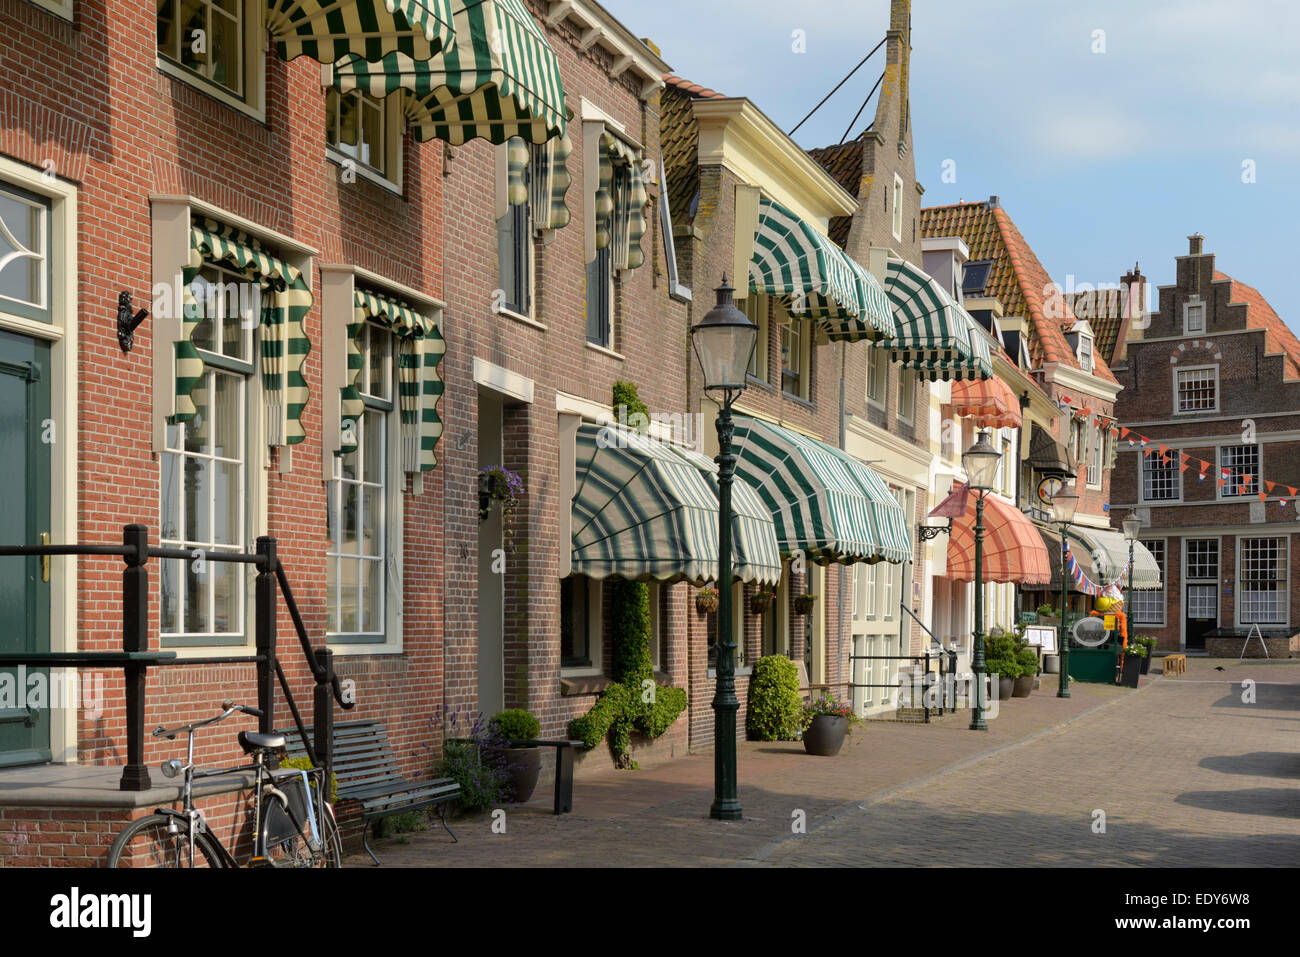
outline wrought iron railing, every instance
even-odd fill
[[[38,652],[0,654],[0,666],[91,668],[120,667],[125,675],[127,759],[119,785],[121,791],[143,791],[153,787],[144,759],[147,676],[150,667],[226,664],[255,664],[260,733],[272,733],[275,726],[275,690],[278,683],[312,764],[324,768],[327,781],[332,770],[333,712],[331,698],[347,711],[354,703],[345,701],[329,647],[312,647],[273,537],[259,537],[253,553],[207,552],[202,559],[207,562],[256,565],[254,621],[255,655],[177,658],[175,651],[150,650],[148,562],[151,558],[194,561],[194,552],[185,549],[149,546],[147,526],[132,524],[124,526],[122,544],[0,546],[0,556],[118,556],[124,560],[122,602],[123,635],[121,652]],[[313,680],[313,733],[310,737],[288,684],[277,650],[277,590],[283,597]]]

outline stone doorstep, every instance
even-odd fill
[[[178,777],[174,785],[155,767],[150,769],[152,788],[146,791],[133,792],[119,790],[122,766],[50,764],[0,769],[0,806],[48,807],[140,808],[176,804],[183,799],[183,779]],[[195,780],[193,790],[196,799],[251,789],[255,786],[255,775],[250,771],[239,771]],[[159,778],[168,783],[159,785]]]

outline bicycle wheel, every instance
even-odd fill
[[[324,867],[331,868],[339,868],[343,865],[341,861],[342,851],[342,838],[336,823],[332,808],[327,805],[325,813],[325,832],[322,837],[323,843],[322,854]]]
[[[320,847],[314,851],[309,836],[311,832],[310,824],[304,822],[301,826],[283,805],[273,799],[268,804],[263,824],[262,835],[263,854],[255,863],[265,866],[289,868],[341,867],[341,839],[331,811],[326,812]]]
[[[118,834],[111,847],[106,866],[113,868],[186,868],[190,866],[189,842],[190,825],[187,819],[156,814],[136,819]],[[193,866],[197,868],[224,868],[224,860],[213,839],[206,831],[195,834]]]

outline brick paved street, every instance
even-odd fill
[[[543,787],[527,807],[507,809],[506,834],[493,834],[489,816],[456,821],[457,845],[439,830],[377,843],[382,861],[389,866],[548,866],[1051,865],[1055,864],[1294,865],[1300,854],[1300,660],[1268,663],[1192,660],[1186,676],[1145,680],[1139,691],[1075,683],[1071,700],[1058,699],[1050,675],[1030,699],[1004,702],[987,735],[969,732],[964,714],[924,726],[871,722],[848,751],[833,759],[809,757],[798,744],[742,743],[739,767],[745,821],[726,825],[706,818],[712,792],[712,754],[691,755],[633,772],[604,772],[577,779],[572,815],[549,814],[550,789]],[[1241,681],[1256,680],[1256,704],[1243,704]],[[792,834],[792,814],[806,813],[807,834]],[[1105,833],[1093,833],[1095,810],[1105,811]],[[366,865],[365,855],[352,854],[349,865]]]

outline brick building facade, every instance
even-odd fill
[[[1296,442],[1300,403],[1300,342],[1255,288],[1216,270],[1214,254],[1203,250],[1203,236],[1192,235],[1186,255],[1177,257],[1175,283],[1158,288],[1158,309],[1128,331],[1125,356],[1113,368],[1123,387],[1117,413],[1125,432],[1113,478],[1113,514],[1117,521],[1132,507],[1143,521],[1142,540],[1157,557],[1164,571],[1164,589],[1135,596],[1135,629],[1159,638],[1159,650],[1235,657],[1242,653],[1245,637],[1257,623],[1274,658],[1293,652],[1300,605],[1293,585],[1299,573],[1293,482],[1300,482],[1300,446]],[[1246,654],[1263,655],[1256,640]]]

